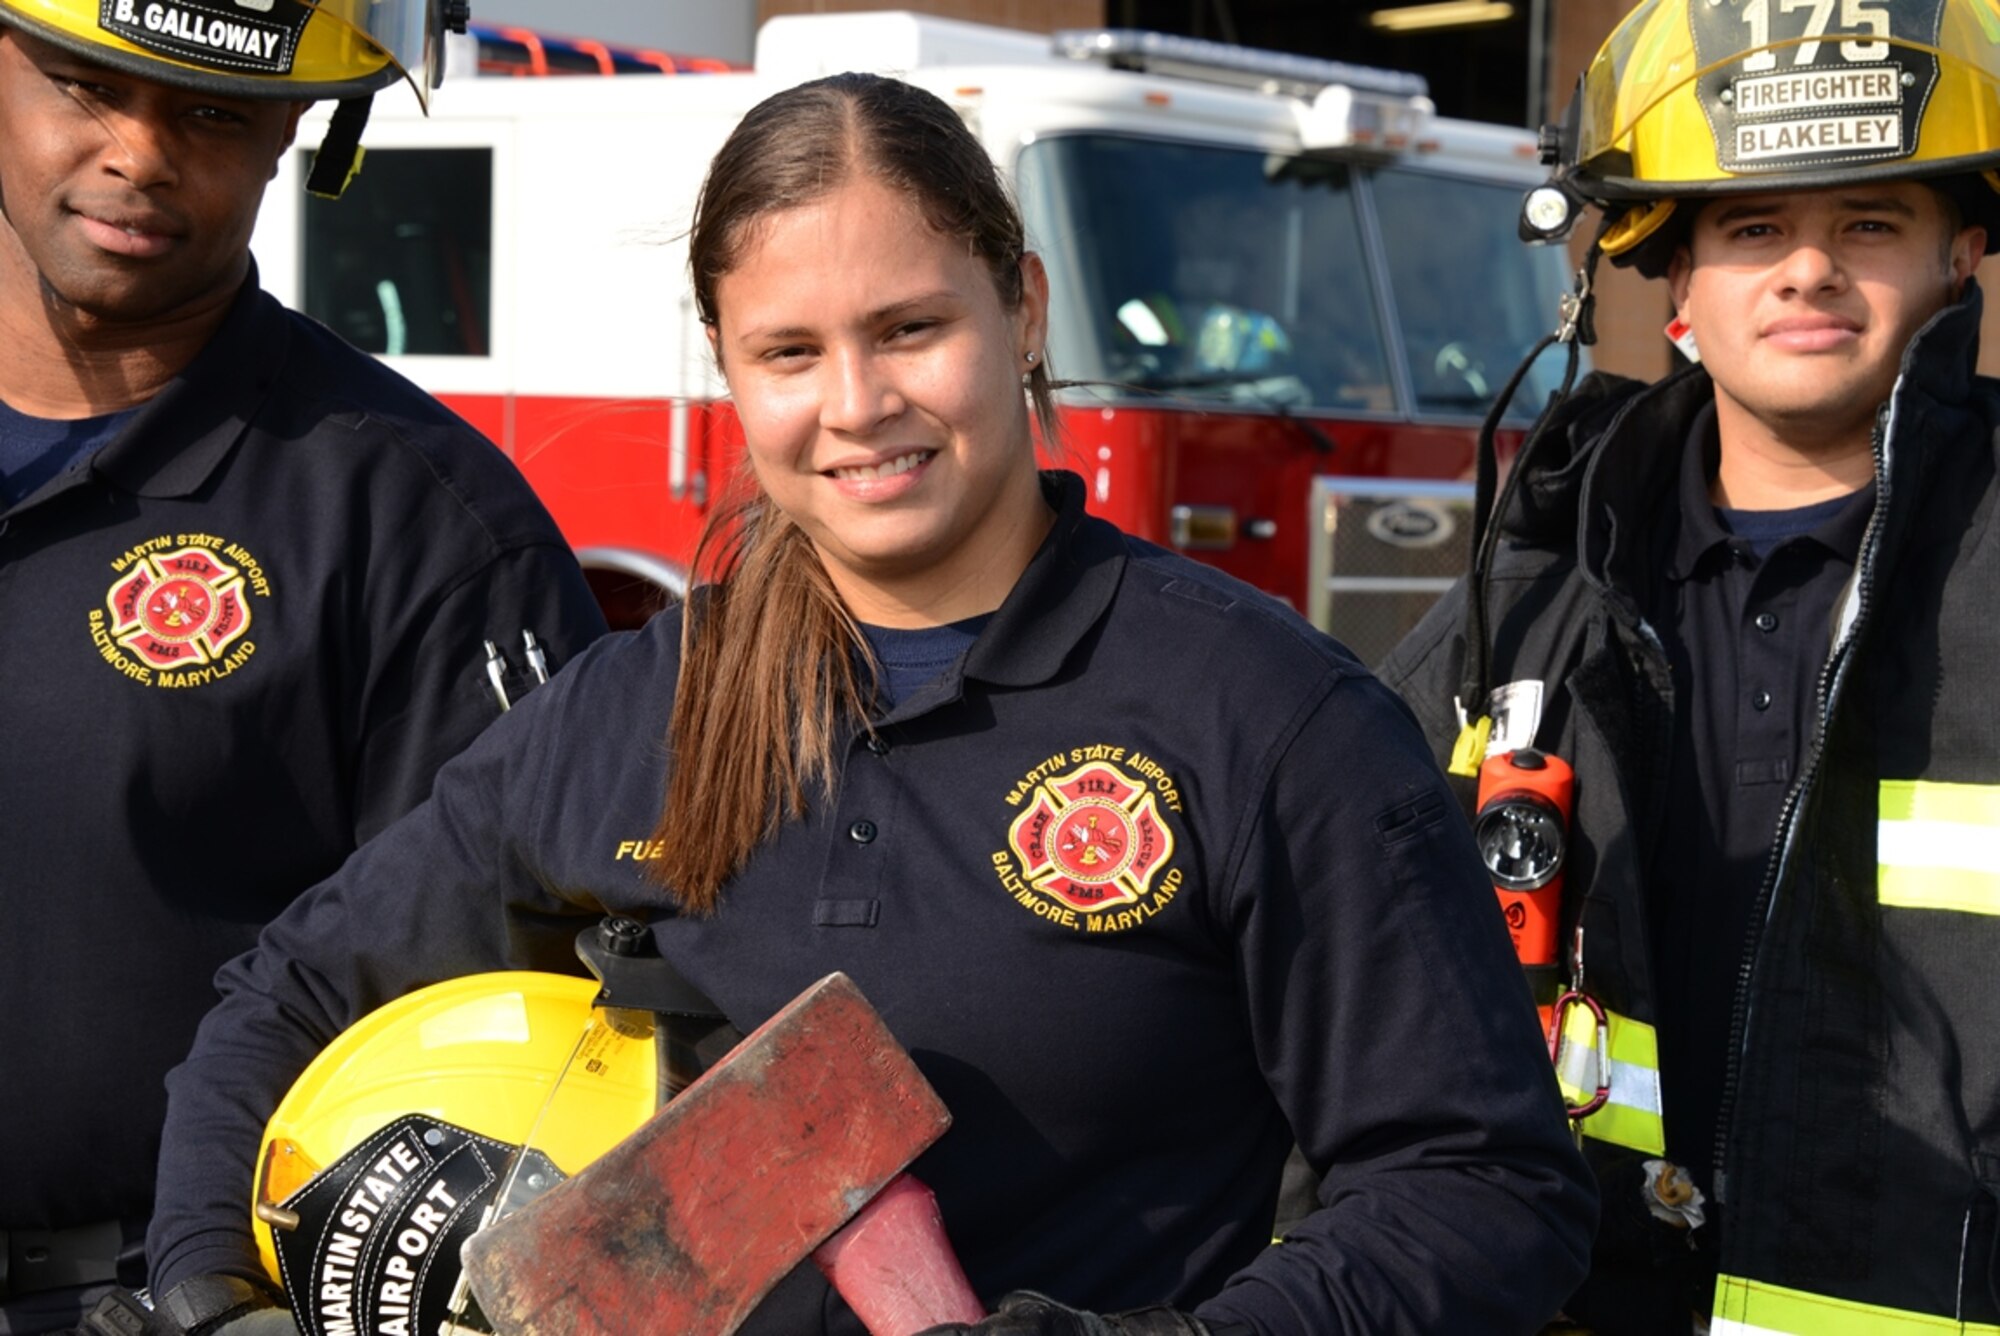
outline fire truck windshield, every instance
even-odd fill
[[[1557,323],[1556,304],[1567,285],[1567,263],[1560,249],[1523,247],[1514,234],[1521,186],[1393,163],[1375,166],[1111,134],[1043,137],[1022,150],[1017,179],[1032,238],[1050,265],[1054,304],[1050,345],[1055,369],[1063,379],[1101,382],[1112,397],[1168,395],[1288,411],[1460,418],[1480,417],[1522,356]],[[1544,402],[1560,374],[1560,357],[1547,355],[1518,392],[1512,412],[1525,418]]]

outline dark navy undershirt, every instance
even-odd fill
[[[102,415],[78,419],[48,419],[29,416],[0,401],[0,509],[11,508],[74,463],[82,461],[118,434],[127,421],[138,411],[136,407]]]
[[[1671,499],[1652,620],[1662,633],[1673,669],[1676,701],[1672,769],[1651,892],[1659,998],[1662,1089],[1669,1157],[1688,1166],[1712,1200],[1712,1160],[1729,1041],[1734,990],[1782,806],[1814,733],[1818,675],[1828,656],[1835,617],[1873,507],[1873,488],[1787,511],[1718,509],[1709,498],[1720,452],[1712,406],[1697,419],[1685,445],[1678,492]]]
[[[1743,540],[1757,560],[1762,561],[1787,540],[1807,535],[1842,514],[1856,500],[1852,493],[1821,502],[1792,509],[1772,511],[1748,510],[1716,506],[1713,511],[1723,530]]]
[[[939,677],[967,651],[994,614],[988,613],[941,626],[908,629],[862,624],[861,629],[883,671],[878,689],[878,708],[886,713],[915,691]]]

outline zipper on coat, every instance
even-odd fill
[[[1743,952],[1733,994],[1729,1040],[1715,1135],[1712,1173],[1716,1199],[1721,1203],[1729,1201],[1726,1155],[1752,1006],[1750,988],[1762,942],[1776,908],[1776,891],[1790,862],[1799,809],[1817,777],[1832,716],[1853,647],[1868,619],[1873,564],[1879,548],[1882,524],[1891,498],[1886,444],[1894,423],[1894,391],[1878,416],[1870,439],[1876,486],[1875,504],[1863,536],[1853,587],[1854,616],[1847,618],[1844,604],[1840,615],[1846,624],[1821,671],[1816,689],[1817,720],[1804,766],[1781,806],[1772,852],[1751,913],[1752,932]]]

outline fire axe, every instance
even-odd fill
[[[941,1322],[976,1322],[984,1313],[947,1241],[932,1193],[903,1170],[949,1128],[951,1115],[851,979],[837,972],[812,985],[675,1097],[629,1138],[550,1191],[470,1237],[463,1247],[464,1268],[484,1314],[500,1336],[730,1336],[785,1274],[811,1255],[874,1336],[905,1336]]]

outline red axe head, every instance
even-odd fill
[[[836,972],[806,990],[625,1141],[544,1196],[469,1238],[463,1249],[464,1266],[485,1315],[503,1336],[621,1336],[660,1332],[723,1336],[733,1332],[780,1279],[851,1218],[950,1125],[945,1106],[849,978]]]

